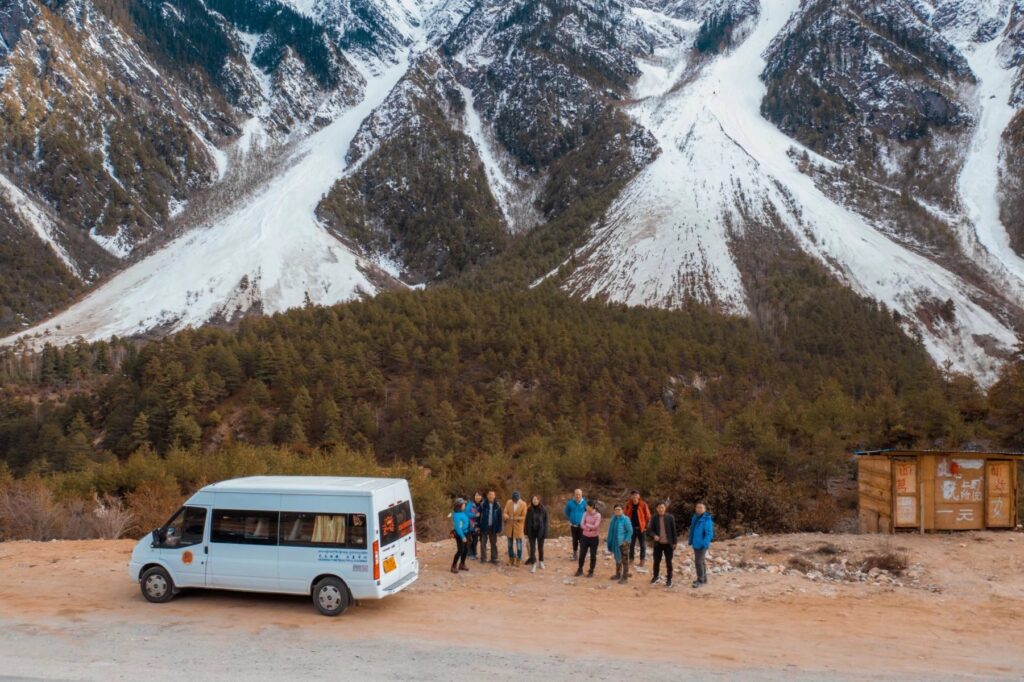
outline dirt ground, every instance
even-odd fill
[[[416,585],[393,598],[361,604],[335,620],[319,616],[306,598],[202,591],[184,594],[164,606],[146,603],[125,571],[133,541],[0,542],[0,677],[43,679],[214,679],[265,678],[455,679],[468,676],[615,679],[638,675],[646,679],[951,679],[1024,678],[1024,533],[969,533],[957,535],[901,535],[893,537],[807,534],[742,538],[714,544],[709,587],[694,591],[685,552],[677,560],[676,587],[649,584],[650,573],[638,573],[626,587],[607,580],[615,566],[601,555],[595,578],[574,578],[568,538],[549,541],[544,571],[471,563],[469,573],[449,574],[450,543],[420,544],[422,573]],[[887,553],[905,556],[909,567],[902,574],[859,571],[867,556]]]

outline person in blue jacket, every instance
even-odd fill
[[[581,543],[582,533],[582,520],[587,508],[587,501],[581,489],[576,489],[572,498],[567,501],[564,511],[565,516],[569,522],[572,540],[572,560],[577,560],[579,548]]]
[[[501,505],[498,501],[494,490],[489,490],[485,500],[480,504],[478,522],[480,537],[480,544],[479,559],[481,563],[485,562],[487,555],[487,548],[490,543],[490,563],[498,565],[497,551],[497,538],[503,530],[503,513]]]
[[[466,560],[468,549],[468,535],[470,531],[470,519],[465,510],[466,506],[465,499],[457,498],[454,505],[452,519],[453,526],[452,535],[456,542],[456,551],[451,568],[452,574],[470,570],[466,567]]]
[[[695,506],[695,512],[691,520],[688,538],[688,544],[694,549],[694,561],[696,572],[696,578],[691,587],[698,588],[707,584],[707,573],[705,561],[706,553],[714,537],[713,520],[711,514],[707,512],[705,504],[699,500]]]
[[[616,573],[610,579],[618,580],[620,584],[624,584],[628,581],[629,575],[628,567],[629,557],[628,553],[633,531],[631,520],[623,514],[623,508],[621,504],[616,504],[614,508],[614,514],[611,519],[607,533],[606,545],[609,551],[614,554],[616,563]]]

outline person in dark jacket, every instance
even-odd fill
[[[481,540],[480,544],[479,559],[482,564],[486,560],[488,543],[490,546],[490,563],[498,564],[497,538],[503,528],[502,508],[496,497],[496,492],[491,490],[487,492],[486,499],[480,504],[478,522]]]
[[[529,544],[529,557],[526,563],[531,565],[531,572],[536,572],[538,565],[542,570],[544,566],[544,544],[548,531],[548,511],[543,505],[539,496],[534,495],[526,514],[525,529]]]
[[[477,558],[477,549],[480,537],[479,526],[479,512],[483,497],[480,492],[476,492],[467,504],[466,511],[470,521],[470,526],[468,556],[470,558]]]
[[[698,588],[707,584],[707,574],[705,562],[705,556],[714,536],[712,515],[707,512],[705,504],[699,501],[695,506],[695,513],[691,520],[688,538],[688,544],[694,549],[694,560],[696,572],[696,579],[691,586]]]
[[[656,506],[655,515],[651,518],[647,532],[652,541],[654,560],[651,584],[658,583],[660,579],[660,567],[663,557],[666,565],[666,586],[671,588],[673,575],[673,555],[678,539],[674,515],[667,513],[667,506],[665,502],[659,502]]]
[[[456,550],[451,567],[451,573],[457,573],[470,570],[466,567],[466,558],[468,550],[468,536],[470,524],[469,518],[465,511],[466,503],[462,498],[457,498],[453,507],[452,522],[453,526],[452,535],[456,543]]]

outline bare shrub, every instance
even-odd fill
[[[792,568],[802,572],[806,572],[815,569],[815,564],[804,556],[800,555],[792,555],[789,559],[787,563]]]
[[[123,536],[133,523],[133,517],[121,498],[105,495],[101,497],[96,494],[91,516],[92,536],[103,539],[117,539]]]
[[[33,540],[47,540],[56,537],[61,527],[63,510],[43,481],[35,478],[31,478],[14,482],[0,490],[0,540],[28,539]]]
[[[92,506],[85,498],[75,497],[64,501],[59,507],[60,511],[59,525],[53,537],[57,539],[78,540],[94,538],[94,529],[91,516]]]
[[[682,501],[673,508],[678,517],[687,518],[692,511],[695,500],[704,500],[713,516],[717,527],[736,534],[752,531],[765,532],[788,532],[792,530],[796,512],[791,488],[784,483],[768,478],[752,454],[737,452],[724,452],[713,455],[697,454],[685,463],[679,487],[673,491],[672,498]]]
[[[131,515],[120,498],[105,496],[101,498],[96,496],[91,500],[79,497],[58,500],[43,480],[36,477],[17,481],[0,489],[0,540],[26,540],[43,541],[57,539],[68,539],[73,540],[99,538],[111,539],[121,537],[131,523]]]
[[[830,496],[822,496],[809,501],[798,513],[796,525],[798,530],[806,532],[827,532],[835,530],[843,514],[835,500]]]

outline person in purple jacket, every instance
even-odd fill
[[[578,562],[578,569],[575,576],[580,577],[584,575],[583,569],[587,553],[590,552],[589,570],[586,574],[588,578],[594,576],[599,539],[599,531],[602,519],[601,514],[597,511],[596,502],[589,499],[586,504],[586,510],[581,519],[581,541]]]

